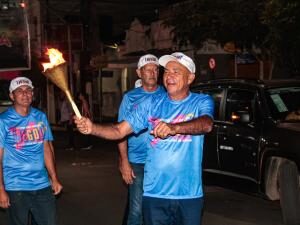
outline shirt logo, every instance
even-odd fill
[[[14,137],[16,142],[15,146],[17,150],[21,150],[23,147],[32,143],[42,143],[44,139],[44,134],[46,130],[46,126],[41,122],[36,124],[34,123],[29,123],[28,126],[24,127],[13,127],[9,129],[12,134]]]

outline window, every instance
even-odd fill
[[[219,120],[220,118],[220,108],[221,102],[223,98],[224,94],[223,95],[224,91],[224,90],[219,88],[217,89],[204,90],[200,91],[211,96],[214,100],[214,106],[215,104],[214,113],[214,118],[215,120]]]
[[[292,87],[275,88],[266,90],[266,94],[269,108],[273,119],[278,120],[287,120],[287,116],[297,112],[300,111],[300,88],[296,86],[290,86]]]
[[[20,2],[15,0],[7,0],[5,1],[0,1],[1,4],[0,15],[0,71],[7,71],[8,69],[21,70],[30,69],[31,61],[28,20],[26,15],[27,11],[25,7],[21,7]]]
[[[242,112],[249,113],[250,118],[250,122],[254,122],[255,106],[255,92],[245,90],[229,89],[227,95],[226,105],[225,114],[225,120],[228,121],[233,122],[232,116],[237,112]]]

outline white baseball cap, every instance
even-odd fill
[[[159,65],[158,58],[155,56],[151,54],[147,54],[141,57],[140,58],[137,66],[138,68],[139,69],[147,64],[152,63],[156,65]]]
[[[21,86],[25,85],[28,86],[33,89],[34,87],[31,80],[25,77],[18,77],[11,80],[9,88],[9,92],[11,93],[15,90]]]
[[[192,59],[186,55],[180,52],[176,52],[169,55],[165,55],[159,58],[159,64],[164,67],[166,67],[166,64],[171,61],[175,61],[181,64],[187,68],[191,73],[195,73],[196,72],[196,68],[194,63]]]

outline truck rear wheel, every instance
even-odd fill
[[[296,164],[290,161],[285,161],[287,162],[282,163],[279,169],[279,189],[280,201],[284,225],[300,225],[300,198],[299,179],[298,170]]]

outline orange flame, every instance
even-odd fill
[[[59,50],[52,48],[48,49],[47,50],[46,55],[48,55],[50,60],[50,63],[42,63],[42,64],[44,68],[44,72],[48,69],[50,69],[61,64],[65,62],[64,58],[63,58],[62,54]]]

